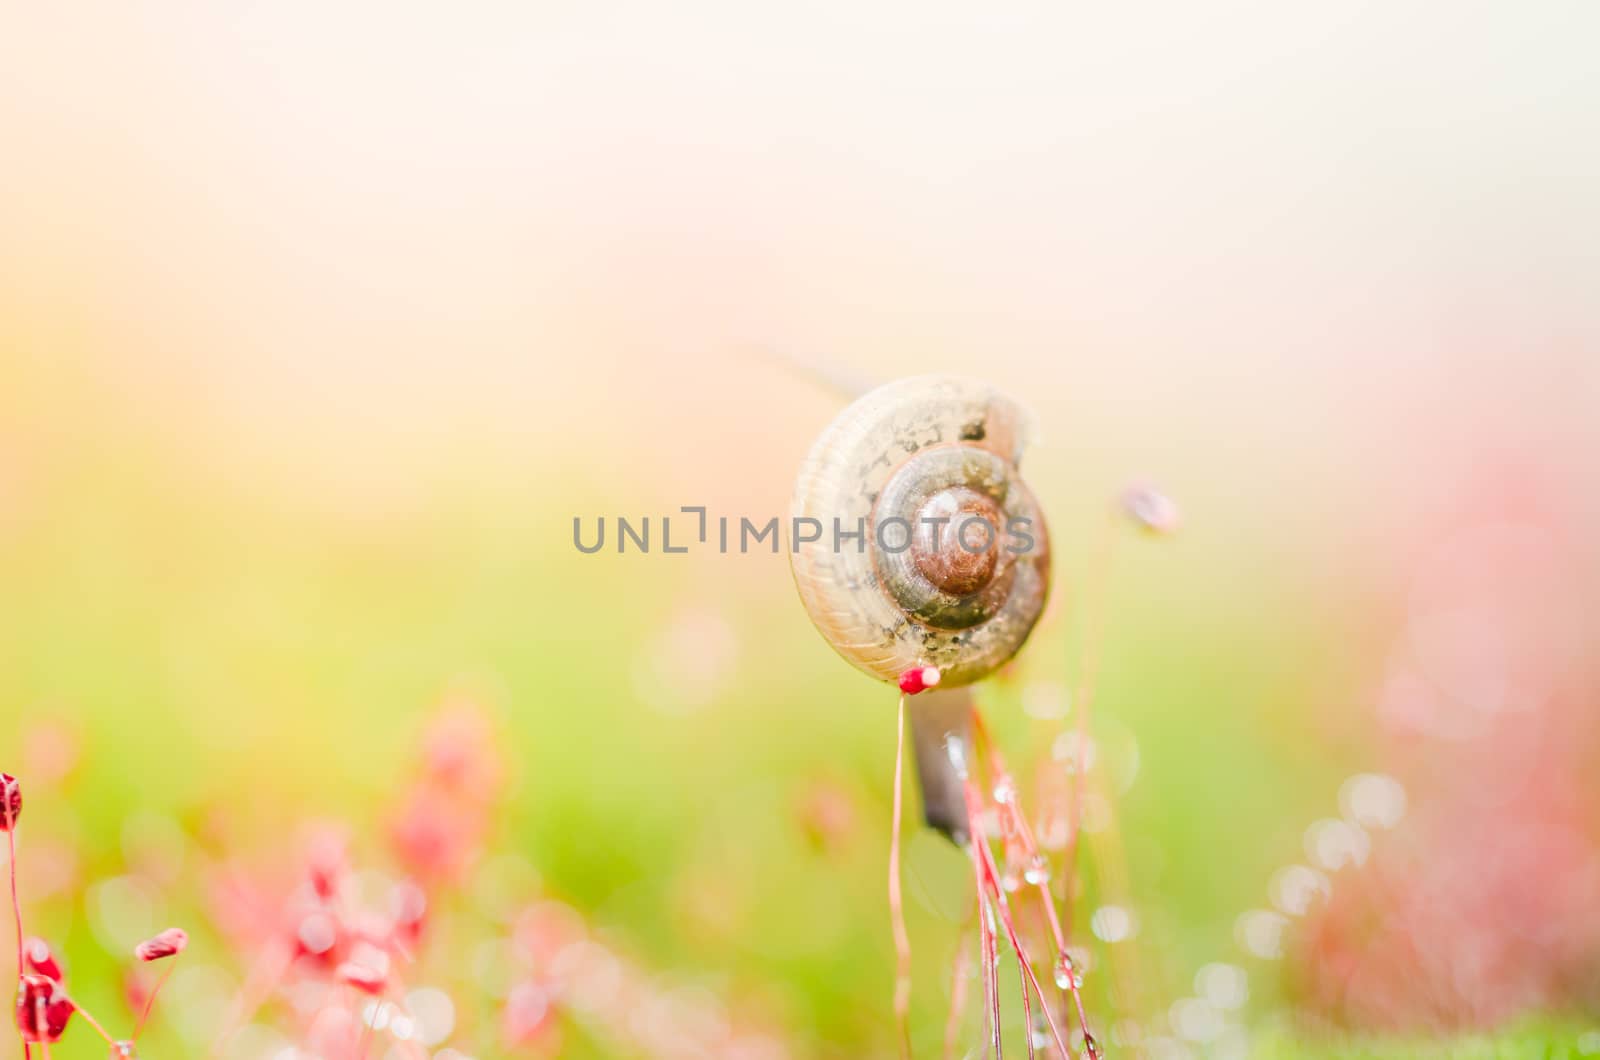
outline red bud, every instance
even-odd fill
[[[15,1017],[18,1028],[24,1041],[50,1043],[59,1041],[75,1008],[73,1003],[56,981],[42,975],[25,975],[19,980],[15,1006]]]
[[[36,937],[30,937],[23,943],[23,951],[25,968],[28,973],[40,975],[60,983],[63,977],[61,966],[44,940]]]
[[[14,828],[19,817],[22,806],[20,786],[16,778],[9,774],[0,773],[0,831],[9,832]]]
[[[138,945],[135,950],[135,955],[140,961],[149,962],[176,955],[186,948],[188,940],[186,932],[178,928],[169,928]]]
[[[901,691],[908,695],[915,695],[935,686],[940,682],[941,674],[937,667],[915,667],[907,670],[901,674],[898,680],[898,684]]]

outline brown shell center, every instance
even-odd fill
[[[993,580],[999,561],[1000,541],[1003,530],[1001,508],[991,497],[964,487],[956,487],[932,494],[917,513],[912,542],[912,558],[917,569],[931,584],[952,595],[966,596],[981,590]]]

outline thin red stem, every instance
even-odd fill
[[[23,943],[24,939],[16,867],[16,847],[14,822],[6,821],[9,850],[9,858],[8,863],[12,904],[14,916],[16,943],[17,979],[20,981],[24,971]]]
[[[1025,1042],[1028,1060],[1035,1060],[1035,1050],[1033,1038],[1033,1026],[1032,1005],[1030,996],[1026,966],[1023,961],[1019,961],[1019,983],[1022,997],[1025,1032]],[[1040,996],[1041,1004],[1048,1012],[1048,1005],[1041,991]]]
[[[75,1011],[82,1016],[87,1023],[110,1045],[116,1045],[115,1040],[108,1034],[100,1023],[84,1008],[74,1000],[72,1004]]]
[[[981,798],[977,788],[969,776],[964,784],[976,863],[979,867],[978,880],[980,888],[986,888],[998,912],[1009,942],[1016,954],[1025,976],[1039,997],[1046,1020],[1057,1047],[1063,1057],[1071,1056],[1048,1004],[1046,996],[1024,947],[1018,937],[1008,903],[1001,888],[998,871],[988,844],[981,836]],[[1030,1042],[1033,1029],[1029,1026]]]
[[[10,888],[16,939],[17,985],[20,990],[24,968],[23,943],[24,937],[16,868],[17,858],[15,834],[15,818],[11,816],[9,793],[0,792],[0,798],[6,798],[6,805],[4,811],[9,850],[8,864],[10,880]],[[31,1047],[18,1027],[19,1038],[22,1042],[25,1060],[31,1060]]]
[[[1003,788],[1014,794],[1004,805],[1002,819],[1023,855],[1026,865],[1031,866],[1040,856],[1040,851],[1032,830],[1017,800],[1015,783],[1007,770],[1003,757],[990,738],[980,712],[974,709],[972,719],[975,738],[988,753],[993,784],[998,789]],[[1087,1041],[1090,1036],[1086,1010],[1071,958],[1067,950],[1066,937],[1049,888],[1048,878],[1035,880],[1034,885],[1052,934],[1058,963],[1067,971],[1069,991],[1075,1005],[1080,1029]]]
[[[969,852],[974,866],[980,928],[980,944],[985,1000],[986,1027],[993,1051],[992,1055],[998,1060],[1003,1056],[1003,1045],[998,985],[998,962],[997,947],[987,893],[983,883],[982,861],[977,851],[977,843],[974,839],[969,846]]]
[[[208,1055],[213,1058],[221,1056],[228,1042],[239,1028],[253,1016],[293,964],[294,952],[290,944],[282,939],[274,939],[263,949],[245,982],[241,986],[231,1002],[220,1033],[214,1041]]]
[[[135,1027],[133,1038],[135,1042],[139,1039],[150,1015],[156,998],[172,973],[177,960],[177,955],[173,955],[172,960],[168,961],[164,970],[147,997],[141,1013]]]
[[[1058,1050],[1064,1058],[1070,1056],[1065,1040],[1047,1003],[1043,987],[1035,972],[1032,962],[1019,938],[1008,905],[1003,896],[999,896],[999,881],[991,858],[988,865],[988,872],[991,891],[997,896],[995,903],[1000,912],[1001,922],[1005,929],[1008,940],[1016,953],[1026,979],[1040,999],[1043,1013]]]
[[[897,738],[894,777],[891,843],[888,876],[888,892],[896,954],[896,974],[894,1005],[901,1055],[908,1060],[911,1056],[909,1021],[909,1008],[911,988],[911,953],[903,906],[900,859],[901,825],[903,813],[903,772],[906,696],[901,694],[897,714]]]
[[[981,817],[975,805],[973,788],[970,781],[965,748],[953,740],[949,746],[952,762],[965,787],[969,834],[966,851],[973,866],[979,930],[981,968],[983,979],[986,1034],[994,1057],[998,1060],[1003,1056],[1003,1040],[999,997],[997,945],[985,881],[985,864],[981,851],[987,849],[983,834]]]

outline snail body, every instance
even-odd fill
[[[1048,535],[1038,503],[1018,473],[1018,461],[1030,434],[1028,416],[1016,403],[983,383],[955,377],[923,376],[895,381],[868,392],[843,411],[821,434],[802,465],[793,497],[791,526],[812,528],[816,536],[796,534],[790,558],[799,595],[819,633],[849,662],[875,678],[892,682],[913,666],[936,666],[945,685],[966,685],[991,673],[1018,652],[1043,610],[1049,587],[1050,561]]]

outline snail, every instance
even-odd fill
[[[945,686],[964,686],[993,672],[1020,650],[1044,608],[1051,578],[1048,536],[1038,503],[1017,469],[1032,428],[1021,406],[984,383],[956,377],[920,376],[888,383],[866,393],[840,413],[817,439],[801,468],[793,497],[791,526],[796,528],[791,560],[796,588],[815,627],[843,658],[878,680],[893,681],[917,666],[932,666]],[[800,527],[812,528],[814,536],[801,537]]]
[[[1068,952],[1049,886],[1049,862],[1035,842],[999,753],[989,739],[969,685],[995,672],[1020,651],[1045,608],[1050,585],[1050,544],[1040,506],[1018,470],[1031,434],[1031,419],[1017,403],[983,383],[958,377],[922,376],[887,383],[860,396],[824,429],[802,464],[793,496],[791,566],[799,595],[813,624],[839,655],[873,678],[900,685],[888,889],[897,960],[894,1005],[902,1058],[910,1059],[910,946],[905,924],[899,862],[902,775],[908,698],[918,699],[909,712],[925,821],[965,850],[974,870],[988,1035],[995,1057],[1002,1052],[996,934],[1002,929],[1024,971],[1023,1011],[1030,1028],[1033,997],[1060,1055],[1069,1055],[1067,1040],[1003,895],[1027,884],[1042,904],[1056,949],[1055,985],[1072,999],[1087,1056],[1104,1055],[1090,1030],[1079,990],[1081,977]],[[1006,837],[1004,874],[989,843],[984,816],[991,813]]]

